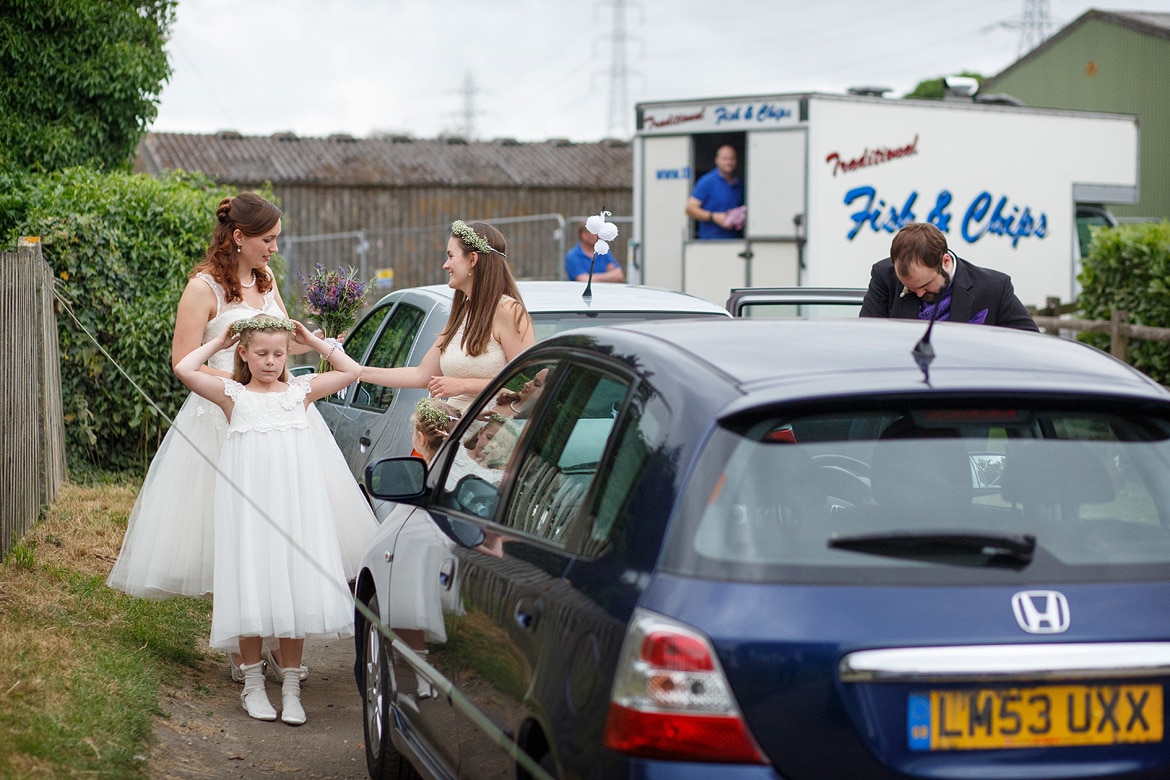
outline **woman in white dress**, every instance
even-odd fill
[[[213,552],[212,490],[216,479],[215,467],[227,430],[227,421],[219,407],[193,393],[186,399],[155,454],[132,511],[120,553],[106,584],[136,597],[204,596],[212,592]],[[246,192],[222,200],[217,209],[217,224],[205,258],[192,272],[178,305],[171,351],[171,368],[201,345],[219,337],[231,322],[261,314],[286,317],[286,309],[267,266],[276,251],[281,227],[281,209],[256,194]],[[209,375],[231,376],[232,350],[213,354],[201,370]]]
[[[185,400],[152,460],[130,516],[121,551],[106,584],[132,596],[158,599],[179,596],[199,597],[211,594],[214,551],[213,490],[216,479],[216,464],[227,433],[227,421],[219,407],[193,393]],[[245,192],[220,201],[216,211],[217,223],[204,260],[192,272],[177,308],[171,355],[171,368],[201,345],[218,337],[230,323],[260,314],[287,317],[286,308],[267,263],[278,250],[282,210],[257,194]],[[340,524],[339,535],[349,576],[354,577],[367,541],[359,522]],[[310,423],[325,456],[345,464],[327,427],[315,406],[309,410]],[[230,349],[213,354],[200,370],[210,375],[231,376],[234,355]],[[343,483],[330,488],[338,505],[354,500]],[[366,502],[359,496],[347,517],[359,517]],[[273,674],[279,676],[279,652],[271,659]],[[232,679],[243,680],[233,659]]]
[[[453,223],[447,247],[447,259],[442,268],[448,273],[448,286],[455,290],[447,324],[418,366],[390,368],[363,367],[361,380],[384,386],[427,388],[432,397],[441,398],[462,411],[510,360],[535,341],[531,318],[525,308],[506,257],[506,240],[500,231],[486,223],[474,222],[469,225],[460,220]]]
[[[214,488],[215,543],[211,647],[239,653],[244,677],[243,706],[253,719],[276,720],[264,687],[263,637],[277,637],[283,662],[281,720],[297,726],[307,719],[300,701],[300,667],[304,639],[309,636],[350,636],[353,632],[353,606],[337,527],[345,508],[333,505],[327,483],[339,482],[360,499],[360,492],[342,461],[325,459],[306,412],[311,403],[353,383],[360,373],[360,366],[343,351],[310,333],[301,323],[263,315],[238,321],[176,363],[175,373],[192,390],[218,406],[230,424],[219,461],[221,472]],[[317,350],[336,370],[310,376],[289,377],[285,366],[294,335],[297,343]],[[201,364],[218,351],[236,344],[233,378],[203,372]],[[369,543],[377,524],[367,505],[361,519]]]

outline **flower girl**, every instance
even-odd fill
[[[261,656],[263,637],[277,637],[282,655],[282,721],[296,726],[307,719],[300,701],[300,668],[304,639],[308,636],[349,636],[353,629],[353,603],[347,585],[339,527],[364,536],[368,544],[377,526],[367,504],[360,525],[351,518],[339,519],[326,491],[326,480],[339,480],[361,495],[349,472],[337,475],[330,467],[338,461],[323,456],[308,424],[306,406],[351,384],[360,375],[360,366],[337,346],[314,336],[299,322],[263,315],[237,321],[217,337],[185,356],[175,367],[175,372],[190,389],[221,407],[229,423],[214,494],[215,539],[213,609],[210,646],[230,652],[239,651],[245,682],[241,703],[253,719],[276,720],[276,713],[266,694]],[[318,351],[336,370],[310,376],[289,377],[285,365],[293,340]],[[199,367],[215,352],[231,347],[237,341],[233,379],[201,372]]]

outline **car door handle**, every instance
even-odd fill
[[[518,626],[527,631],[533,631],[538,622],[542,612],[542,604],[538,601],[530,603],[526,600],[521,600],[517,605],[515,609],[515,619]]]
[[[371,438],[368,432],[367,433],[359,437],[358,441],[361,446],[367,447],[371,445]]]

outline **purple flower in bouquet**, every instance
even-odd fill
[[[306,309],[327,338],[338,338],[355,324],[364,304],[364,297],[369,288],[370,284],[357,278],[357,269],[352,267],[327,270],[319,262],[307,278],[298,272],[301,282],[305,289],[304,302]]]

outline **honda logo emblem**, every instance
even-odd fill
[[[1070,612],[1068,602],[1064,595],[1056,591],[1037,590],[1017,592],[1012,598],[1012,608],[1019,626],[1026,632],[1034,634],[1050,634],[1061,633],[1067,630],[1070,624]]]

